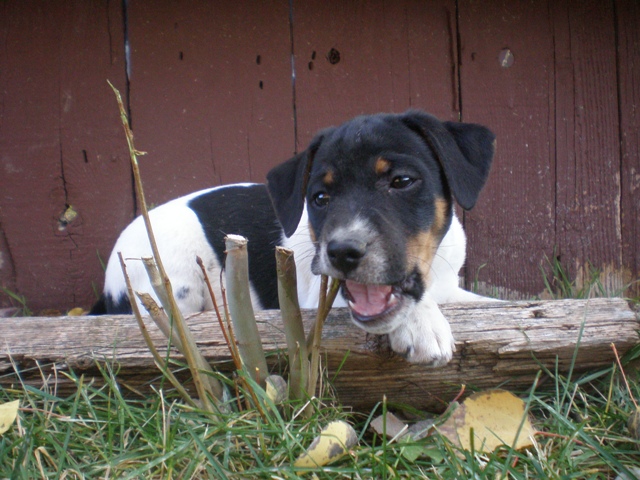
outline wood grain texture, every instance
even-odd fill
[[[193,1],[186,4],[164,0],[40,2],[29,0],[0,1],[0,284],[25,297],[32,310],[87,306],[94,300],[92,284],[100,291],[103,277],[97,253],[105,260],[120,231],[135,215],[130,170],[119,119],[106,79],[110,79],[130,101],[137,146],[151,154],[140,159],[149,202],[155,205],[182,194],[221,183],[262,180],[267,170],[306,145],[317,130],[363,113],[423,108],[443,118],[484,123],[498,133],[496,162],[487,187],[474,210],[464,219],[470,239],[466,283],[473,288],[477,276],[482,291],[514,298],[530,298],[544,291],[539,266],[556,252],[571,275],[584,276],[590,263],[603,272],[600,281],[613,292],[640,277],[640,126],[638,116],[640,72],[639,6],[637,0],[494,2],[475,0],[351,0],[338,2],[271,0],[260,2]],[[68,205],[77,214],[71,222],[61,219]],[[0,306],[12,302],[1,292]],[[502,66],[506,50],[513,61]],[[638,282],[629,294],[640,295]]]
[[[459,3],[459,30],[461,41],[461,92],[463,121],[481,123],[493,130],[497,136],[496,154],[488,182],[475,208],[465,215],[465,227],[468,236],[467,285],[471,287],[478,278],[482,293],[497,293],[501,296],[521,298],[542,292],[544,285],[538,267],[545,255],[551,255],[555,242],[555,164],[553,142],[553,37],[545,0],[523,2],[464,0]],[[501,60],[505,55],[510,55],[511,63]]]
[[[640,88],[640,28],[640,3],[633,0],[617,0],[615,4],[616,9],[618,56],[618,79],[620,114],[621,180],[621,219],[623,264],[626,270],[626,282],[631,282],[640,277]],[[630,295],[640,296],[640,283],[636,282],[632,286]]]
[[[123,33],[120,7],[113,2],[70,2],[62,3],[20,2],[3,2],[0,6],[0,106],[0,223],[5,238],[0,247],[9,267],[15,272],[14,287],[35,312],[45,307],[63,310],[75,305],[88,305],[94,300],[90,279],[100,277],[102,271],[97,252],[104,258],[108,255],[116,233],[129,220],[132,210],[129,166],[115,102],[105,80],[109,79],[121,88],[124,84]],[[74,219],[62,217],[70,206],[75,213]]]
[[[440,409],[458,393],[463,383],[469,391],[502,386],[511,390],[528,388],[542,366],[566,374],[577,348],[575,373],[609,366],[613,360],[610,344],[615,343],[621,356],[638,342],[638,318],[622,299],[593,299],[588,301],[577,300],[446,305],[442,310],[451,323],[457,350],[450,364],[438,369],[408,363],[390,352],[381,336],[369,336],[352,324],[345,309],[334,309],[328,318],[323,335],[323,359],[342,403],[361,409],[370,408],[386,395],[390,402],[408,404],[421,408]],[[18,369],[22,382],[42,389],[43,383],[63,396],[73,391],[73,385],[63,373],[71,369],[78,375],[84,374],[87,382],[92,375],[97,385],[102,381],[95,367],[96,362],[115,363],[121,385],[142,389],[159,376],[132,316],[83,317],[4,319],[0,324],[0,386],[6,388],[18,382],[14,368]],[[232,367],[224,340],[211,312],[190,317],[188,322],[206,358],[221,371],[229,372]],[[262,342],[273,366],[287,348],[278,311],[265,311],[257,314]],[[154,324],[148,324],[149,332],[159,348],[167,344]],[[303,314],[306,331],[310,328],[315,312],[306,310]],[[175,351],[171,357],[179,359]]]
[[[174,2],[143,1],[129,3],[128,19],[131,54],[131,106],[134,131],[138,148],[149,151],[141,167],[150,202],[158,204],[189,192],[219,184],[247,181],[263,182],[268,169],[294,155],[294,142],[288,1],[275,0],[260,2],[193,2],[188,6]]]
[[[554,27],[556,76],[554,85],[556,141],[556,231],[559,257],[572,278],[577,278],[578,287],[587,282],[590,265],[601,271],[601,281],[608,291],[620,293],[626,277],[621,270],[620,166],[619,115],[617,97],[615,30],[613,3],[593,1],[568,1],[550,2],[550,13]]]
[[[293,43],[295,54],[297,131],[299,151],[304,148],[319,129],[344,122],[357,115],[384,112],[401,112],[411,107],[424,109],[444,119],[457,119],[457,81],[455,55],[457,48],[455,32],[455,3],[451,1],[370,1],[360,0],[332,3],[305,0],[293,2]]]

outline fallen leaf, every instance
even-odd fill
[[[287,390],[287,384],[283,377],[276,375],[271,375],[266,378],[266,395],[274,404],[278,405],[285,401],[288,395]]]
[[[316,467],[325,465],[338,459],[344,455],[349,449],[357,443],[357,435],[354,429],[347,423],[343,421],[333,421],[323,428],[319,436],[315,438],[307,450],[298,458],[294,464],[295,467]]]
[[[454,444],[470,452],[472,443],[471,435],[473,431],[473,447],[475,451],[487,453],[502,445],[510,446],[516,449],[526,448],[533,445],[534,430],[525,411],[525,403],[510,392],[502,390],[490,390],[476,393],[467,398],[451,415],[444,423],[437,428],[440,433],[450,440]]]
[[[392,412],[386,412],[386,423],[385,420],[385,415],[380,415],[370,422],[370,427],[380,436],[386,435],[386,437],[391,439],[395,438],[399,438],[407,432],[408,428],[406,424],[395,416]]]
[[[8,431],[11,426],[16,420],[19,406],[19,399],[14,401],[5,403],[0,405],[0,435]]]

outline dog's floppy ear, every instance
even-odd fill
[[[282,226],[287,237],[293,235],[299,223],[303,211],[307,185],[314,155],[323,137],[317,137],[307,149],[269,171],[267,175],[267,189],[277,217]]]
[[[402,121],[410,128],[422,136],[435,153],[442,167],[453,196],[462,207],[467,210],[473,208],[487,179],[494,153],[494,146],[495,136],[490,130],[483,126],[469,123],[447,122],[441,122],[436,118],[423,112],[415,111],[409,111],[401,116]]]

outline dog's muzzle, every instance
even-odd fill
[[[329,241],[326,248],[327,256],[332,266],[342,273],[346,276],[358,267],[360,260],[365,256],[367,244],[363,241],[350,239],[348,240],[335,240]]]

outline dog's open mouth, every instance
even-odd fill
[[[402,303],[402,292],[399,286],[383,285],[370,285],[362,284],[349,280],[345,280],[343,287],[343,293],[348,302],[351,311],[353,316],[357,321],[365,323],[381,319],[396,310]]]

